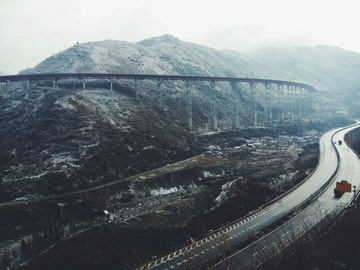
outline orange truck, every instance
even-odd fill
[[[340,182],[336,182],[336,186],[334,190],[334,196],[338,198],[342,196],[344,192],[350,192],[351,194],[351,183],[347,183],[349,182],[347,180],[343,180]]]

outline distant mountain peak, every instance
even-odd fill
[[[152,37],[147,39],[145,39],[137,43],[140,44],[140,45],[148,47],[155,46],[161,43],[177,43],[181,41],[178,38],[173,36],[169,34],[164,34],[164,35],[156,37]]]

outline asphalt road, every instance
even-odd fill
[[[333,140],[338,151],[340,161],[338,170],[330,184],[312,204],[285,224],[256,242],[214,266],[212,269],[249,269],[254,266],[261,264],[265,260],[285,247],[308,230],[321,222],[331,222],[331,218],[327,219],[325,218],[333,215],[337,215],[348,206],[354,196],[353,193],[345,193],[341,198],[335,198],[333,190],[337,181],[346,180],[356,187],[358,191],[360,184],[360,161],[357,155],[345,144],[339,145],[338,141],[343,139],[346,133],[357,126],[339,131],[334,135]],[[317,169],[326,170],[326,166],[322,166]],[[328,135],[322,137],[328,140]]]
[[[346,144],[339,145],[335,144],[339,152],[341,163],[337,174],[335,175],[338,164],[338,160],[333,141],[343,140],[344,135],[348,130],[341,131],[340,129],[326,133],[320,140],[320,160],[317,168],[308,179],[291,192],[284,196],[279,200],[261,209],[241,220],[229,226],[218,231],[213,234],[182,249],[154,261],[138,269],[186,269],[192,266],[208,260],[212,257],[223,252],[232,246],[243,241],[251,235],[259,231],[298,208],[310,198],[317,196],[320,190],[324,190],[324,186],[333,178],[333,183],[339,179],[346,179],[350,182],[356,182],[355,177],[359,172],[357,168],[359,166],[357,157]],[[345,195],[339,200],[334,199],[333,190],[335,184],[331,184],[329,188],[317,200],[317,202],[293,219],[293,223],[288,223],[269,236],[241,251],[214,267],[214,269],[242,269],[252,265],[256,262],[260,262],[259,257],[263,257],[266,252],[276,252],[280,247],[272,246],[268,243],[278,242],[279,236],[285,241],[289,241],[301,233],[312,224],[318,222],[322,216],[320,213],[325,213],[323,216],[334,209],[339,210],[346,206],[346,202],[349,201],[349,195]],[[332,138],[334,132],[336,135]]]

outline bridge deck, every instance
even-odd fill
[[[251,84],[262,83],[260,84],[268,85],[275,84],[279,86],[283,86],[303,88],[308,90],[312,92],[320,92],[312,86],[307,84],[297,82],[280,80],[276,80],[257,78],[222,77],[202,76],[193,76],[171,75],[138,74],[128,74],[106,73],[49,73],[45,74],[28,74],[14,75],[0,76],[0,82],[2,83],[18,81],[34,80],[67,79],[118,79],[145,80],[171,80],[194,81],[208,81],[213,82],[217,81],[230,82],[243,82]]]

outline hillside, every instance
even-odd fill
[[[21,83],[11,85],[9,91],[3,93],[0,103],[3,112],[1,125],[1,173],[6,192],[2,191],[3,200],[19,198],[25,196],[34,197],[44,195],[62,193],[77,189],[89,187],[163,165],[168,162],[193,155],[195,150],[188,146],[191,141],[188,131],[185,86],[181,83],[165,82],[162,87],[165,94],[165,106],[163,110],[158,109],[158,95],[155,82],[149,81],[139,82],[140,94],[140,103],[133,99],[134,81],[120,81],[115,83],[113,92],[108,90],[108,82],[99,81],[90,91],[83,91],[78,81],[58,82],[65,90],[57,91],[45,83],[36,83],[29,92]],[[267,77],[268,69],[257,65],[251,60],[221,52],[195,44],[183,42],[171,36],[165,36],[148,39],[137,44],[111,40],[78,44],[56,55],[49,57],[32,69],[24,71],[29,73],[94,72],[202,75],[217,76],[250,76]],[[195,133],[204,133],[209,131],[212,124],[212,101],[216,96],[218,112],[218,128],[225,131],[234,127],[246,127],[252,123],[251,108],[251,98],[246,90],[247,85],[231,85],[221,82],[212,90],[209,84],[200,82],[191,86],[193,93],[193,124]],[[234,118],[234,100],[241,104],[237,106],[238,118]],[[276,76],[288,77],[279,71]],[[260,92],[259,98],[264,99]]]
[[[198,238],[212,230],[242,216],[298,183],[316,166],[318,154],[318,138],[324,130],[347,123],[346,119],[330,115],[284,125],[267,125],[266,106],[267,101],[263,85],[258,85],[255,94],[258,111],[259,126],[254,127],[254,101],[248,84],[217,83],[214,88],[207,82],[190,83],[187,90],[184,82],[163,82],[161,86],[165,107],[159,107],[159,91],[155,81],[138,81],[140,101],[134,99],[134,80],[114,80],[114,91],[109,91],[109,81],[93,80],[88,82],[87,89],[83,90],[81,80],[59,80],[59,89],[52,88],[52,82],[33,81],[29,89],[21,82],[10,83],[0,91],[0,109],[2,113],[0,120],[0,202],[13,202],[9,206],[0,204],[0,258],[8,260],[1,267],[14,266],[36,256],[53,244],[58,244],[53,250],[36,260],[34,269],[44,268],[48,258],[64,264],[61,269],[97,268],[118,269],[122,265],[131,268],[175,247],[186,245],[190,237]],[[308,79],[304,68],[290,68],[290,60],[279,63],[272,59],[282,59],[274,53],[259,53],[258,57],[245,55],[232,51],[218,51],[201,45],[184,42],[168,34],[134,43],[110,40],[83,43],[51,56],[24,73],[99,72],[120,73],[198,75],[213,76],[246,77],[291,80],[307,83],[316,82],[320,89],[325,88],[333,70],[313,73],[313,62],[308,63],[311,75]],[[94,187],[112,182],[118,183],[108,187],[64,197],[55,196]],[[189,94],[191,93],[193,130],[188,128]],[[161,241],[163,233],[170,236],[168,242]],[[49,200],[35,201],[45,196],[50,196]],[[276,100],[277,91],[272,91],[272,99]],[[79,254],[71,252],[81,246]],[[134,216],[141,216],[141,221],[137,222]],[[108,243],[115,240],[116,248]],[[353,65],[341,67],[346,71]],[[102,246],[101,252],[95,246]],[[95,262],[90,268],[89,261]]]
[[[190,156],[199,150],[187,147],[191,139],[188,132],[187,106],[187,94],[183,83],[163,82],[162,89],[164,96],[164,109],[159,109],[157,87],[155,82],[149,81],[138,82],[140,93],[140,103],[133,99],[134,81],[116,81],[114,92],[108,91],[109,83],[103,81],[95,82],[93,89],[82,91],[81,82],[75,81],[58,82],[67,90],[57,91],[45,84],[37,83],[29,92],[20,84],[13,84],[13,89],[1,97],[1,107],[4,112],[1,124],[2,149],[1,175],[8,192],[2,192],[5,199],[29,196],[34,196],[57,193],[93,186],[162,165],[168,161]],[[184,42],[169,35],[144,40],[137,43],[109,40],[78,44],[45,60],[32,69],[22,71],[27,73],[96,72],[121,73],[168,74],[245,77],[292,80],[323,83],[321,87],[331,79],[330,72],[334,65],[329,65],[329,72],[325,73],[325,66],[312,76],[305,77],[306,73],[297,70],[313,70],[322,61],[310,61],[312,54],[312,59],[324,58],[327,51],[335,50],[337,54],[329,58],[328,62],[352,56],[349,52],[327,47],[307,48],[299,48],[280,50],[265,49],[252,58],[232,51],[220,51],[196,44]],[[194,134],[208,133],[215,126],[218,130],[243,129],[253,125],[253,103],[248,84],[217,83],[215,88],[211,88],[208,82],[191,83]],[[260,123],[266,121],[264,87],[259,85],[256,92]],[[215,100],[217,104],[217,119],[215,124],[213,106]],[[341,68],[345,70],[357,62],[355,58],[350,64]],[[166,158],[161,162],[153,156]],[[49,178],[53,179],[50,185],[46,182]],[[16,185],[10,180],[17,179]],[[274,101],[276,91],[272,91]]]
[[[170,35],[150,38],[136,43],[121,41],[110,40],[91,42],[76,45],[58,54],[49,57],[32,69],[25,71],[30,73],[71,72],[134,73],[139,74],[168,74],[191,75],[216,76],[243,77],[261,77],[271,79],[285,79],[289,80],[297,78],[296,77],[279,69],[274,69],[269,72],[270,67],[266,64],[257,61],[238,53],[225,51],[220,51],[204,46],[192,43],[184,42]]]
[[[23,72],[37,73],[48,72],[98,72],[121,73],[193,75],[241,77],[292,80],[310,84],[324,93],[319,99],[324,99],[319,107],[332,111],[334,106],[333,102],[337,102],[338,111],[345,111],[355,117],[359,110],[353,111],[353,107],[358,107],[356,96],[360,85],[360,54],[335,47],[320,45],[313,47],[306,46],[285,48],[264,48],[247,55],[234,51],[220,51],[204,46],[192,43],[184,42],[170,35],[166,35],[143,40],[137,43],[133,43],[122,41],[108,40],[79,44],[46,59],[34,68]],[[219,92],[230,92],[237,91],[224,84],[218,84],[215,90]],[[265,103],[263,96],[260,92],[257,97],[260,103]],[[240,87],[246,91],[249,87],[243,83]],[[249,100],[245,93],[242,98]],[[202,87],[209,88],[208,84]]]
[[[352,89],[360,86],[360,78],[358,75],[360,72],[360,54],[335,47],[322,45],[314,47],[306,47],[308,46],[285,48],[266,48],[258,50],[251,54],[251,57],[257,60],[287,71],[295,75],[303,81],[305,81],[323,91],[340,92]]]

